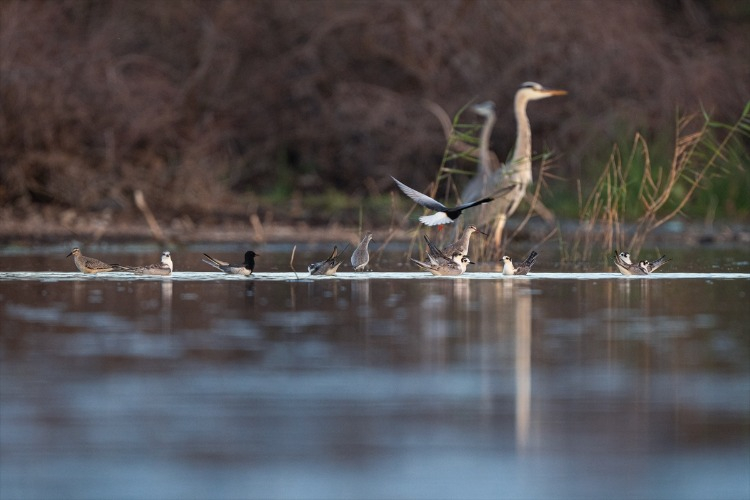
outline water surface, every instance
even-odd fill
[[[589,274],[543,266],[530,277],[503,278],[492,265],[458,278],[436,278],[416,272],[392,255],[385,271],[313,278],[300,270],[325,248],[301,253],[296,275],[288,270],[289,253],[265,251],[267,268],[248,278],[226,276],[201,266],[198,252],[185,252],[174,259],[185,264],[170,278],[122,275],[83,276],[56,252],[23,257],[5,254],[0,263],[0,498],[613,498],[748,498],[750,494],[750,273],[737,256],[692,257],[703,268],[687,270],[681,265],[647,278],[624,278],[601,266]],[[128,265],[155,262],[159,251],[144,256],[120,249],[110,257]]]

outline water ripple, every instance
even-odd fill
[[[341,272],[334,276],[312,276],[305,274],[286,272],[274,272],[256,273],[249,277],[210,272],[175,272],[170,276],[143,276],[117,272],[89,275],[76,272],[0,272],[0,281],[28,281],[51,282],[78,281],[123,281],[127,282],[150,281],[276,281],[308,282],[334,280],[348,280],[352,281],[375,280],[516,280],[524,281],[545,280],[663,280],[683,279],[706,280],[750,279],[750,273],[659,273],[646,276],[624,276],[618,273],[536,273],[525,276],[506,276],[499,272],[470,272],[460,276],[440,277],[420,272],[371,272],[367,273]]]

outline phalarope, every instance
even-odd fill
[[[614,262],[619,271],[624,275],[637,275],[650,274],[671,260],[665,254],[653,262],[645,261],[641,261],[637,264],[632,262],[630,254],[627,252],[618,252],[615,249],[614,254]],[[646,264],[642,267],[642,263]]]
[[[308,270],[311,275],[327,275],[331,276],[336,274],[338,268],[342,262],[342,261],[335,262],[338,255],[337,247],[335,245],[332,254],[326,259],[317,263],[313,263],[308,266]]]
[[[391,176],[401,190],[401,191],[418,204],[436,212],[435,214],[424,216],[420,216],[419,219],[423,224],[430,226],[447,224],[451,223],[460,216],[463,210],[485,203],[492,202],[495,198],[491,197],[486,197],[479,200],[470,202],[454,207],[450,208],[428,196],[407,186]]]
[[[450,263],[460,263],[461,259],[464,255],[459,252],[448,253],[439,249],[426,235],[422,235],[427,245],[427,249],[426,254],[430,263],[438,266]]]
[[[412,258],[410,259],[421,268],[428,271],[434,275],[439,276],[455,276],[463,274],[466,270],[468,264],[474,264],[467,256],[462,256],[459,254],[454,254],[456,260],[450,260],[439,262],[432,260],[429,262],[422,262]]]
[[[435,246],[425,234],[423,236],[428,246],[426,254],[429,262],[422,262],[412,258],[410,259],[419,266],[435,275],[444,276],[452,276],[459,275],[464,273],[468,264],[473,264],[467,256],[457,252],[451,254],[447,254]]]
[[[82,255],[79,248],[75,247],[66,257],[74,256],[74,262],[77,268],[82,272],[88,274],[93,274],[105,272],[120,271],[125,271],[127,269],[117,264],[108,264],[97,259]]]
[[[640,263],[649,275],[665,264],[671,260],[664,255],[658,259],[652,262],[645,260]]]
[[[364,270],[369,262],[369,255],[368,246],[373,237],[372,233],[367,233],[351,256],[351,264],[355,271]]]
[[[534,263],[538,254],[536,251],[531,251],[525,261],[521,263],[516,267],[513,266],[512,259],[508,256],[502,256],[503,266],[503,275],[527,275]]]
[[[629,252],[620,252],[618,253],[616,249],[614,252],[614,263],[620,272],[624,275],[631,275],[632,273],[630,270],[634,265],[631,260]]]
[[[487,236],[487,234],[481,231],[474,225],[470,225],[464,230],[462,234],[454,243],[450,244],[443,248],[443,252],[449,255],[455,253],[459,253],[463,255],[468,255],[470,239],[474,232]]]
[[[157,264],[153,264],[139,267],[128,267],[127,270],[132,273],[144,275],[157,275],[166,276],[171,274],[173,270],[173,262],[169,251],[164,251],[161,255],[161,262]]]
[[[206,259],[202,259],[203,262],[227,274],[236,274],[246,276],[252,275],[255,265],[255,257],[260,256],[251,250],[244,253],[244,262],[241,264],[232,264],[212,258],[212,257],[204,253]]]

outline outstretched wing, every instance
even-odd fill
[[[416,203],[429,209],[440,212],[448,210],[446,206],[430,197],[411,188],[402,183],[395,178],[391,176],[401,190]]]
[[[422,236],[426,242],[428,246],[428,255],[434,258],[442,258],[449,262],[450,258],[443,252],[425,235]]]
[[[337,250],[337,246],[334,246],[332,253],[328,259],[325,260],[328,261],[335,261],[336,258],[338,254]]]
[[[214,258],[205,253],[203,254],[208,260],[208,261],[205,259],[201,259],[205,262],[210,265],[217,268],[218,269],[220,269],[219,265],[220,266],[225,266],[229,265],[229,263]]]
[[[651,272],[656,271],[657,269],[665,264],[671,260],[665,255],[663,255],[658,259],[650,263],[651,265]]]
[[[456,207],[450,210],[452,212],[459,212],[477,205],[490,202],[494,200],[494,198],[488,197],[480,200],[475,201],[463,204]]]

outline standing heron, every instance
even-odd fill
[[[474,199],[491,195],[499,190],[512,185],[513,189],[498,199],[496,203],[484,206],[479,213],[479,223],[494,219],[493,237],[496,244],[500,242],[507,218],[514,213],[524,196],[528,185],[533,182],[532,165],[531,127],[526,110],[528,102],[568,93],[564,90],[549,89],[536,82],[524,82],[515,94],[514,110],[517,127],[517,135],[512,157],[508,163],[499,168],[492,169],[492,154],[489,148],[489,137],[496,118],[494,106],[489,102],[475,106],[471,109],[485,118],[480,139],[479,162],[479,173],[467,185],[462,194],[462,199]]]

